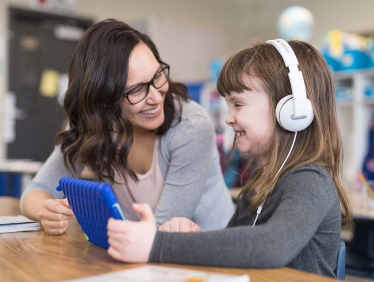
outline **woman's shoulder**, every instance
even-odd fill
[[[187,100],[189,101],[183,101],[182,104],[182,119],[201,118],[207,118],[209,119],[210,117],[206,109],[204,109],[201,105],[196,102],[192,100]]]
[[[203,139],[208,139],[205,141],[208,141],[215,137],[215,133],[214,126],[212,120],[206,110],[200,105],[194,101],[191,100],[182,102],[182,112],[180,118],[176,115],[174,122],[165,135],[163,135],[161,142],[170,142],[173,140],[178,143],[181,139],[186,141],[192,138],[197,141]]]
[[[172,128],[174,127],[179,128],[184,127],[211,128],[213,129],[213,123],[211,118],[209,114],[206,109],[204,109],[201,105],[196,102],[192,100],[183,101],[181,107],[182,105],[182,110],[181,115],[177,114],[173,123]],[[176,101],[176,108],[179,109],[180,105]]]

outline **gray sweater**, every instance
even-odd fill
[[[181,122],[175,120],[173,125],[165,135],[161,136],[159,147],[159,163],[164,180],[164,187],[155,211],[157,226],[174,217],[187,217],[199,224],[205,230],[221,229],[225,227],[234,212],[234,205],[224,181],[221,171],[213,124],[207,112],[197,103],[192,101],[184,103]],[[41,189],[46,191],[56,198],[63,198],[63,193],[56,191],[59,179],[64,176],[79,177],[84,167],[80,162],[76,164],[77,171],[73,176],[65,167],[63,161],[63,154],[58,146],[54,151],[34,178],[26,188],[21,198],[21,205],[26,194],[33,190]]]
[[[235,213],[231,219],[226,229],[215,231],[195,233],[175,233],[157,232],[150,256],[149,261],[154,262],[249,268],[273,268],[286,266],[308,272],[334,277],[339,246],[341,229],[341,214],[339,200],[336,187],[330,175],[324,169],[310,165],[289,171],[278,181],[272,194],[265,202],[262,212],[259,216],[256,225],[252,227],[256,214],[247,209],[253,195],[243,196],[240,200]]]

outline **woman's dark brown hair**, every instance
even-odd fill
[[[284,130],[276,121],[275,114],[276,105],[283,97],[292,93],[290,82],[288,75],[289,71],[275,47],[270,44],[262,42],[257,43],[250,47],[239,51],[231,56],[224,65],[218,80],[218,91],[223,96],[232,92],[241,92],[250,88],[244,82],[244,76],[257,77],[270,97],[270,106],[274,109],[273,116],[275,126],[270,149],[270,162],[263,166],[258,166],[245,186],[243,192],[258,191],[250,205],[251,210],[255,210],[270,194],[279,178],[291,169],[307,165],[312,163],[326,169],[332,177],[336,185],[340,200],[342,213],[342,224],[348,223],[351,218],[349,203],[345,193],[341,177],[343,156],[342,141],[336,110],[334,85],[331,73],[324,59],[316,48],[307,43],[299,41],[290,41],[289,43],[294,51],[299,62],[299,69],[303,75],[308,97],[311,101],[314,113],[314,119],[311,125],[297,134],[297,141],[287,162],[281,171],[277,174],[290,149],[295,133]]]
[[[125,118],[120,109],[127,80],[129,58],[132,51],[140,42],[148,46],[159,63],[163,63],[155,45],[147,35],[139,32],[123,22],[112,19],[108,19],[94,25],[87,30],[78,44],[71,61],[69,69],[69,85],[64,100],[64,108],[68,116],[69,127],[56,136],[56,144],[61,146],[64,157],[65,166],[74,172],[76,162],[81,162],[90,169],[96,180],[102,181],[106,179],[114,183],[115,172],[122,176],[125,182],[128,176],[137,182],[137,176],[128,166],[127,158],[133,141],[133,128],[131,122]],[[164,107],[165,119],[164,123],[156,130],[156,134],[163,135],[170,127],[174,118],[180,116],[182,108],[182,100],[188,101],[188,95],[186,86],[180,83],[175,83],[169,80],[169,89],[165,97]],[[178,111],[174,103],[176,99],[179,104]]]

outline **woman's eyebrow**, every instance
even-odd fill
[[[151,80],[146,81],[148,82],[142,82],[132,85],[134,86],[127,87],[127,90],[124,91],[127,91],[137,87],[142,86],[149,82]],[[161,64],[158,69],[155,72],[151,79],[153,79],[156,75],[161,69]]]

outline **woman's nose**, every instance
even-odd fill
[[[151,99],[153,103],[159,103],[161,102],[163,98],[164,92],[161,91],[161,89],[157,89],[152,85],[150,85],[147,100]]]

